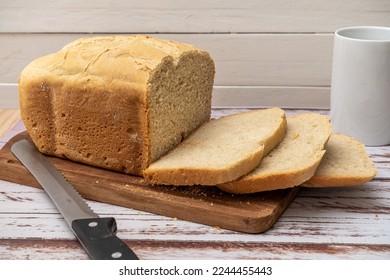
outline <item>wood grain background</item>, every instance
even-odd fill
[[[167,1],[151,0],[146,1],[124,0],[107,1],[101,0],[89,0],[85,1],[71,0],[1,0],[0,8],[0,108],[17,108],[17,84],[18,76],[23,67],[35,58],[56,51],[68,42],[80,37],[99,35],[146,33],[156,37],[173,39],[193,44],[210,52],[216,63],[217,71],[214,90],[213,105],[217,107],[242,106],[277,106],[293,108],[328,108],[333,38],[333,32],[340,27],[355,25],[373,25],[390,26],[390,0],[299,0],[295,1],[281,0],[257,0],[237,1],[227,0]]]

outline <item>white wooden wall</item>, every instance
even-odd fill
[[[19,73],[31,60],[59,49],[68,42],[80,37],[117,33],[123,34],[146,33],[156,37],[167,38],[190,43],[209,51],[216,63],[216,76],[213,100],[213,106],[277,106],[293,108],[328,108],[333,38],[333,33],[337,28],[355,25],[373,25],[390,26],[390,0],[213,0],[147,0],[143,1],[137,0],[0,0],[0,108],[17,108],[17,83]]]

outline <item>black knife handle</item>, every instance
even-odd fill
[[[102,218],[80,219],[74,220],[71,227],[77,237],[91,258],[97,260],[138,260],[138,258],[134,252],[120,239],[116,235],[117,228],[115,219],[111,217],[107,218]]]

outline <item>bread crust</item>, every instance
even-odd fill
[[[317,158],[314,159],[310,165],[303,169],[286,172],[283,174],[277,173],[266,176],[259,178],[252,178],[245,180],[239,180],[218,185],[218,188],[224,191],[237,194],[244,194],[288,188],[300,185],[301,183],[306,181],[310,179],[314,174],[320,162],[325,151],[319,152]]]
[[[163,166],[156,167],[154,163],[147,169],[144,172],[144,177],[152,184],[181,185],[215,185],[236,179],[254,169],[259,163],[265,151],[267,152],[281,142],[286,132],[286,120],[283,110],[276,108],[268,109],[271,114],[274,112],[277,123],[272,132],[266,136],[266,139],[258,139],[258,148],[245,158],[242,158],[238,161],[232,162],[220,168],[213,167],[211,163],[209,166],[194,167],[194,166],[181,166],[173,168]],[[250,114],[253,112],[245,112],[239,114],[222,117],[221,120],[234,119],[245,114]],[[181,145],[189,145],[188,141],[184,141]],[[208,135],[212,138],[212,132]],[[233,131],[231,137],[235,136]],[[189,139],[192,146],[191,137]]]
[[[308,181],[302,184],[302,186],[315,188],[316,187],[349,187],[361,185],[368,182],[369,181],[375,177],[376,173],[376,172],[369,176],[327,176],[315,175]]]
[[[165,170],[161,170],[151,173],[147,169],[144,173],[144,176],[149,183],[156,185],[156,184],[185,186],[194,185],[214,185],[218,182],[224,182],[229,179],[232,180],[248,172],[257,166],[263,155],[263,148],[262,146],[249,157],[238,162],[220,169],[215,168],[191,169],[185,167],[167,171]]]
[[[118,81],[111,83],[108,90],[103,83],[96,81],[75,81],[60,77],[40,77],[36,79],[22,79],[19,86],[21,115],[30,136],[37,147],[42,153],[59,157],[65,158],[95,166],[131,173],[139,173],[148,166],[147,126],[147,119],[145,115],[146,107],[145,100],[142,99],[143,95],[133,89],[129,89],[126,84]]]
[[[148,88],[156,70],[162,68],[170,61],[169,67],[175,67],[183,56],[193,53],[207,57],[210,61],[210,67],[214,67],[211,59],[206,52],[189,45],[172,41],[155,39],[148,36],[108,36],[102,37],[82,38],[68,44],[60,51],[37,59],[28,65],[19,76],[19,99],[22,119],[35,145],[43,153],[73,160],[91,165],[137,175],[142,175],[142,171],[148,167],[151,161],[151,147],[149,113],[149,95]],[[205,104],[205,110],[210,112],[211,104]],[[209,119],[210,114],[206,118],[202,116],[201,124]],[[212,84],[210,86],[209,99],[211,99]]]

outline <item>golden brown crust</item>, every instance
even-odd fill
[[[19,93],[21,116],[32,139],[42,153],[62,157],[92,165],[138,175],[151,163],[148,97],[148,81],[154,75],[154,71],[168,59],[178,62],[182,54],[188,52],[204,52],[189,45],[167,40],[160,40],[145,36],[109,36],[79,39],[67,45],[59,52],[42,57],[29,64],[20,75],[19,86]]]
[[[22,118],[31,137],[38,148],[42,153],[70,159],[92,165],[127,172],[139,173],[146,167],[147,162],[138,160],[146,158],[142,154],[142,149],[145,145],[142,135],[146,134],[146,118],[141,118],[145,106],[137,93],[133,94],[121,82],[111,83],[109,90],[104,84],[97,81],[84,82],[82,87],[68,79],[51,77],[27,81],[27,90],[23,81],[20,86],[20,98]],[[127,156],[133,154],[133,158]]]
[[[307,187],[340,187],[357,186],[366,183],[371,180],[375,177],[375,174],[369,177],[367,176],[341,176],[343,177],[335,176],[317,176],[313,177],[308,181],[301,185]]]
[[[288,188],[296,186],[308,180],[314,175],[315,171],[320,163],[322,157],[320,156],[315,160],[313,161],[312,165],[304,169],[291,171],[284,174],[274,174],[264,177],[260,178],[254,178],[246,180],[230,182],[224,184],[218,185],[218,188],[224,191],[233,193],[238,194],[245,194],[266,191]]]
[[[244,159],[240,162],[223,169],[205,169],[207,168],[199,169],[178,168],[170,171],[161,170],[151,173],[146,170],[143,174],[150,184],[159,184],[185,186],[198,184],[196,185],[214,185],[218,182],[224,182],[227,180],[232,180],[248,172],[257,166],[263,155],[263,149],[257,151],[249,158]]]

